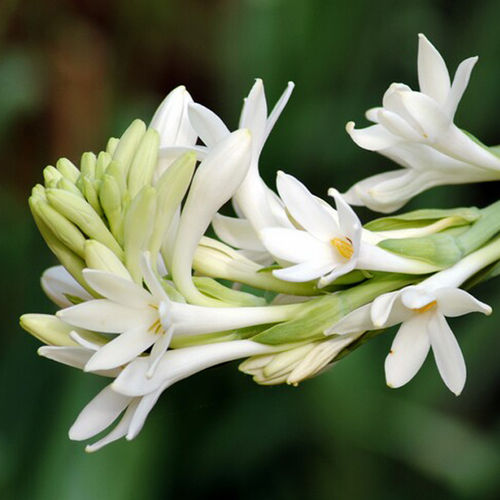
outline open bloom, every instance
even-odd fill
[[[250,92],[244,102],[239,123],[239,128],[247,128],[252,134],[252,151],[250,165],[247,175],[235,193],[233,203],[239,218],[226,217],[218,215],[214,217],[213,226],[218,236],[227,243],[244,251],[248,257],[265,262],[268,255],[258,236],[258,232],[261,228],[269,226],[290,226],[281,202],[275,193],[269,189],[260,176],[258,163],[261,152],[268,137],[277,120],[282,112],[295,86],[291,81],[269,115],[268,114],[264,85],[261,79],[257,79]],[[216,142],[231,132],[217,115],[200,104],[191,104],[188,109],[192,125],[209,151]]]
[[[380,211],[388,212],[399,208],[413,196],[424,190],[437,185],[476,182],[498,179],[500,170],[500,159],[457,127],[453,122],[458,104],[467,86],[472,69],[477,61],[477,57],[468,58],[459,65],[452,84],[444,61],[439,53],[424,35],[419,35],[418,72],[420,91],[413,91],[406,85],[394,82],[385,93],[382,107],[370,109],[367,113],[367,118],[376,124],[363,129],[355,129],[354,122],[349,122],[345,128],[356,144],[365,149],[376,151],[401,164],[406,170],[393,171],[371,177],[354,185],[345,195],[351,204],[363,204]]]
[[[304,282],[320,278],[318,286],[322,288],[355,268],[364,269],[415,273],[426,272],[431,270],[424,264],[397,256],[366,241],[367,232],[363,239],[363,231],[358,217],[336,190],[330,189],[329,194],[335,199],[337,210],[312,195],[305,186],[292,176],[279,172],[277,178],[277,189],[291,218],[296,224],[295,228],[272,227],[262,229],[260,234],[264,244],[271,254],[280,259],[295,264],[273,271],[274,276],[287,281]]]
[[[128,363],[152,346],[151,353],[147,358],[149,365],[148,376],[152,376],[159,361],[168,348],[173,336],[192,335],[224,331],[259,324],[272,323],[287,320],[296,309],[295,305],[257,307],[224,307],[220,308],[191,305],[171,300],[154,273],[149,262],[149,254],[145,253],[141,259],[141,268],[144,280],[149,291],[131,281],[107,272],[87,269],[83,271],[85,278],[90,286],[105,298],[92,300],[58,311],[57,316],[68,324],[88,330],[117,335],[114,339],[103,345],[89,358],[84,367],[85,371],[109,370]]]
[[[424,283],[382,295],[373,302],[354,311],[329,330],[327,333],[345,334],[388,327],[401,323],[400,327],[385,362],[386,381],[389,386],[395,388],[405,385],[419,371],[431,347],[440,374],[447,387],[458,396],[462,392],[466,378],[466,369],[464,359],[458,343],[445,318],[459,316],[472,312],[491,313],[491,307],[477,300],[464,290],[450,286],[438,287],[428,286]]]

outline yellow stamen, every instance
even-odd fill
[[[159,319],[157,319],[148,329],[148,331],[156,334],[160,333],[162,330],[162,326]]]
[[[418,313],[423,313],[428,311],[437,305],[437,301],[433,301],[419,308],[411,309],[414,311]]]
[[[347,259],[350,259],[354,253],[354,249],[352,243],[349,238],[343,239],[338,238],[334,238],[330,240],[331,245],[334,246],[341,256]]]

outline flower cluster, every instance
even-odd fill
[[[361,130],[348,123],[347,130],[357,144],[396,160],[405,168],[363,180],[342,195],[332,187],[328,192],[335,206],[312,194],[298,179],[278,171],[275,193],[259,175],[259,155],[294,89],[291,82],[269,114],[262,80],[256,81],[244,103],[238,127],[233,133],[214,112],[195,102],[183,86],[172,91],[161,104],[148,127],[136,119],[119,138],[111,138],[103,152],[83,154],[78,167],[65,158],[43,170],[44,184],[34,186],[29,202],[35,223],[60,264],[45,271],[41,281],[43,290],[59,309],[55,314],[24,314],[20,325],[43,342],[39,355],[112,380],[82,411],[69,431],[70,439],[87,441],[118,421],[114,428],[87,448],[91,452],[121,437],[135,438],[162,392],[181,379],[220,363],[244,358],[239,369],[263,385],[287,383],[295,386],[326,369],[372,337],[393,325],[401,324],[385,364],[387,385],[402,387],[418,372],[431,347],[444,384],[457,396],[465,386],[466,370],[460,347],[445,319],[475,311],[490,314],[491,308],[472,297],[463,287],[494,275],[500,256],[500,206],[438,210],[426,209],[378,219],[363,226],[350,204],[362,204],[385,213],[397,209],[418,192],[439,184],[500,179],[500,159],[488,148],[454,125],[453,118],[476,58],[461,63],[452,84],[444,62],[434,47],[421,34],[418,61],[420,93],[402,84],[391,84],[382,105],[366,114],[376,124]],[[218,239],[206,236],[211,225]]]

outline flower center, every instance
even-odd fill
[[[162,332],[162,326],[159,318],[148,328],[148,331],[153,333],[157,334]]]
[[[350,239],[346,237],[346,239],[336,238],[330,239],[330,243],[338,252],[341,256],[349,260],[354,253],[354,249],[352,243]]]
[[[428,311],[433,308],[437,305],[437,301],[435,300],[419,308],[417,308],[411,309],[414,311],[418,313],[423,313]]]

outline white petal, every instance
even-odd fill
[[[105,299],[97,299],[80,304],[57,312],[56,316],[71,325],[84,328],[89,330],[107,333],[121,333],[133,327],[149,322],[155,312],[152,308],[150,312],[145,309],[136,309],[120,305]]]
[[[223,122],[217,115],[207,108],[197,103],[190,103],[188,106],[188,113],[191,124],[200,138],[208,147],[212,147],[226,136],[230,134],[229,130]]]
[[[478,59],[478,57],[471,57],[461,62],[457,69],[450,92],[444,104],[444,112],[452,119],[453,119],[459,103],[468,84],[472,70]]]
[[[292,217],[300,226],[317,238],[326,241],[336,235],[337,229],[337,224],[328,213],[303,184],[292,176],[279,171],[277,175],[277,188],[281,198]]]
[[[82,369],[88,360],[93,354],[93,352],[83,347],[55,346],[43,346],[38,349],[37,353],[41,356],[58,362],[65,365],[77,368]]]
[[[312,260],[286,268],[272,271],[274,276],[285,281],[296,282],[305,282],[317,279],[329,272],[335,264],[331,261],[323,261]]]
[[[176,285],[181,293],[191,300],[201,300],[200,294],[192,283],[191,272],[191,267],[194,254],[200,240],[218,209],[231,198],[246,175],[249,167],[251,156],[251,136],[247,129],[234,132],[218,143],[210,152],[208,156],[199,166],[193,178],[180,220],[173,252],[171,271]]]
[[[250,340],[237,340],[226,342],[216,343],[170,350],[164,355],[151,379],[146,377],[146,372],[150,362],[145,358],[139,359],[128,365],[117,378],[113,384],[116,391],[133,396],[141,396],[165,387],[202,370],[221,363],[245,357],[276,351],[275,347],[257,343]]]
[[[259,251],[266,250],[253,227],[247,219],[230,217],[216,214],[212,221],[212,225],[217,236],[227,244],[237,248]]]
[[[41,285],[43,290],[52,302],[62,308],[70,306],[74,304],[65,296],[69,295],[77,297],[83,300],[90,300],[93,298],[73,277],[63,266],[53,266],[44,271],[41,278]]]
[[[108,385],[83,409],[70,429],[69,434],[70,439],[79,441],[87,439],[99,433],[111,424],[127,406],[132,401],[130,397],[116,392]]]
[[[403,140],[402,138],[391,133],[383,126],[379,124],[374,125],[361,129],[355,129],[355,123],[351,121],[346,124],[346,130],[352,140],[360,147],[372,151],[376,151],[394,146]]]
[[[321,278],[318,283],[318,288],[322,288],[334,282],[338,278],[346,274],[354,269],[356,265],[356,261],[354,257],[344,263],[339,264],[331,271],[323,276]]]
[[[170,344],[174,331],[174,327],[171,326],[166,332],[162,334],[160,338],[155,342],[151,350],[151,353],[149,357],[150,365],[148,370],[146,376],[150,378],[153,374],[160,360],[167,350]]]
[[[359,253],[359,249],[361,236],[361,224],[359,219],[353,210],[345,201],[338,191],[332,188],[328,189],[328,195],[333,197],[335,200],[340,228],[340,236],[349,238],[355,252],[351,258],[355,259]]]
[[[157,302],[167,299],[167,295],[154,271],[153,270],[151,264],[151,256],[149,252],[144,252],[141,256],[140,261],[140,265],[142,274],[145,282],[152,295],[154,296]]]
[[[435,100],[424,94],[417,92],[405,92],[400,95],[404,105],[408,112],[423,130],[422,140],[426,140],[433,141],[438,140],[441,135],[445,133],[447,129],[451,124],[451,120],[444,112]]]
[[[428,292],[425,288],[420,288],[417,286],[411,286],[402,290],[400,295],[402,304],[409,309],[415,310],[426,306],[431,303],[436,301],[437,299],[436,295],[429,290]]]
[[[293,82],[288,82],[287,86],[285,90],[275,105],[269,116],[267,120],[265,134],[263,138],[263,142],[265,142],[287,103],[290,97],[295,85]]]
[[[477,300],[470,294],[462,289],[450,287],[446,287],[436,290],[435,294],[438,300],[439,310],[444,316],[451,317],[459,316],[473,312],[480,312],[487,315],[491,314],[492,308],[488,305]]]
[[[405,308],[400,303],[400,296],[401,292],[398,289],[398,291],[386,293],[379,296],[373,301],[370,313],[373,324],[375,328],[381,328],[395,325],[402,321],[400,318],[402,312],[401,309],[404,309],[407,316],[412,314],[407,312]],[[398,309],[397,310],[393,312],[394,309]]]
[[[92,351],[96,351],[106,343],[104,337],[102,343],[96,343],[94,338],[90,339],[86,338],[86,336],[76,331],[70,331],[70,337],[82,347],[83,347],[87,350]]]
[[[379,119],[378,116],[380,111],[384,109],[381,107],[376,107],[368,109],[365,113],[365,117],[370,121],[374,123],[378,123]]]
[[[403,118],[400,115],[390,111],[382,109],[378,113],[378,122],[386,128],[391,133],[395,135],[400,136],[409,141],[417,141],[421,139],[421,137],[417,131]]]
[[[261,238],[264,245],[270,253],[280,259],[296,263],[304,262],[314,260],[321,260],[326,261],[330,260],[335,263],[333,249],[330,244],[319,240],[307,232],[299,230],[282,228],[267,228],[260,231]]]
[[[444,104],[450,90],[450,77],[444,61],[442,57],[436,49],[423,34],[419,34],[418,65],[418,75],[420,90],[425,94],[431,97],[440,104]]]
[[[163,389],[160,389],[152,393],[142,397],[134,412],[133,416],[128,427],[128,431],[126,437],[127,440],[132,440],[138,435],[142,428],[148,415],[156,403],[159,397],[163,391]]]
[[[184,146],[194,146],[196,139],[196,134],[192,128],[187,116],[187,104],[193,100],[183,85],[179,86],[168,94],[155,113],[151,122],[150,127],[156,129],[160,135],[160,147],[181,145]]]
[[[262,80],[258,78],[249,93],[247,98],[245,99],[239,123],[239,128],[244,128],[249,129],[252,135],[252,143],[253,159],[257,158],[263,146],[266,129],[267,115],[267,106],[263,84]]]
[[[107,370],[123,365],[136,357],[151,346],[155,341],[159,340],[158,334],[149,331],[141,327],[138,328],[131,329],[119,335],[99,349],[89,360],[85,366],[85,371],[90,371]]]
[[[385,363],[385,372],[387,385],[392,388],[397,388],[404,385],[413,378],[423,364],[429,350],[430,344],[429,338],[426,327],[428,320],[428,313],[414,315],[402,324],[393,342],[390,352],[386,358]]]
[[[354,333],[358,333],[375,329],[370,314],[372,304],[370,303],[356,309],[342,318],[340,321],[325,331],[325,335],[330,335],[335,334],[342,335]]]
[[[133,417],[140,401],[140,398],[133,399],[120,420],[113,430],[104,437],[91,445],[86,446],[85,451],[89,453],[97,451],[108,444],[117,440],[126,435],[129,429]]]
[[[428,326],[429,334],[435,360],[440,374],[446,386],[457,396],[461,393],[466,381],[466,367],[462,352],[456,339],[442,314],[436,313],[433,314]]]
[[[93,269],[84,269],[83,274],[88,284],[97,292],[108,299],[121,305],[138,308],[146,305],[152,302],[152,297],[147,291],[130,280],[121,277],[107,272]]]

